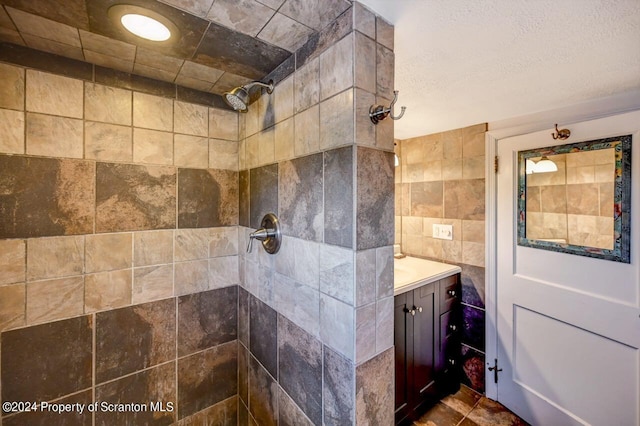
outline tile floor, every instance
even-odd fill
[[[443,399],[426,413],[418,420],[413,423],[413,426],[528,426],[528,423],[521,419],[501,404],[485,397],[466,386],[462,385],[459,391],[455,394],[448,396]]]

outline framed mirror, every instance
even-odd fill
[[[630,263],[631,148],[631,135],[621,136],[523,151],[518,152],[518,218],[517,241],[518,245],[627,263]]]

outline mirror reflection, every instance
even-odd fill
[[[614,208],[615,153],[613,147],[604,150],[577,152],[537,157],[533,157],[527,160],[526,194],[526,214],[527,220],[526,237],[530,239],[607,249],[613,249],[614,229],[613,215]]]
[[[630,228],[629,223],[631,192],[631,135],[622,136],[522,151],[518,152],[518,245],[630,263]]]

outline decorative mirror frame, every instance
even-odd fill
[[[630,221],[631,199],[631,134],[622,136],[613,137],[577,143],[561,145],[518,152],[518,168],[517,245],[608,260],[626,263],[630,263]],[[530,239],[526,238],[526,160],[533,158],[558,154],[566,154],[574,152],[590,151],[613,148],[615,155],[614,206],[614,240],[613,249],[606,249]]]

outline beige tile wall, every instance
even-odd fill
[[[0,331],[216,288],[238,284],[238,228],[233,227],[163,230],[20,239],[0,239]],[[178,167],[238,170],[238,122],[236,113],[84,81],[4,63],[0,64],[0,153],[145,164],[170,165]]]
[[[402,252],[412,255],[455,263],[484,267],[485,248],[484,243],[484,215],[485,193],[484,182],[485,170],[484,139],[486,123],[465,128],[403,140],[396,140],[396,151],[401,163],[396,169],[396,243],[401,244]],[[453,225],[453,240],[433,239],[432,234],[433,223]]]

